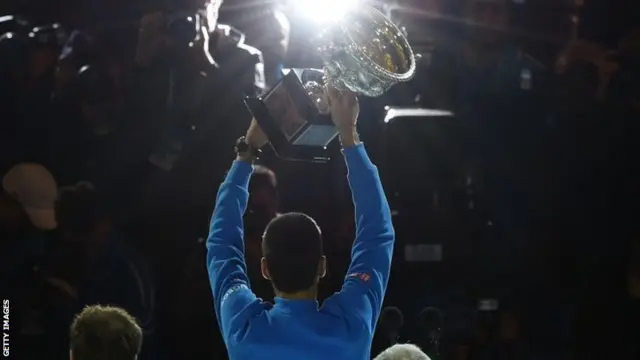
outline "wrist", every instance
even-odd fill
[[[343,148],[350,147],[354,146],[360,143],[359,136],[355,127],[349,127],[351,128],[340,129],[339,131],[340,141],[342,145]]]
[[[236,160],[240,161],[244,161],[252,163],[259,156],[260,150],[247,142],[246,138],[244,136],[239,138],[236,142],[235,150],[236,154]]]
[[[238,153],[236,156],[235,160],[238,161],[242,161],[252,163],[256,160],[256,157],[249,153]]]

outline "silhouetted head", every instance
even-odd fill
[[[141,349],[143,337],[142,331],[136,320],[124,310],[116,307],[95,305],[87,307],[76,316],[71,326],[70,337],[70,360],[99,360],[103,359],[114,360],[136,360]]]
[[[271,282],[278,296],[297,296],[306,297],[305,295],[315,294],[318,281],[326,274],[326,259],[323,253],[322,234],[316,222],[310,216],[300,213],[286,213],[275,218],[269,223],[263,235],[262,246],[263,257],[261,263],[262,275]]]
[[[279,199],[277,188],[277,179],[275,173],[270,169],[264,166],[259,165],[255,165],[254,168],[249,186],[250,197],[249,199],[248,212],[252,215],[256,215],[260,217],[266,217],[267,221],[272,219],[278,211]]]
[[[418,347],[412,344],[396,344],[387,349],[377,356],[374,360],[430,360],[430,358]]]

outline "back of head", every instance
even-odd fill
[[[387,349],[378,355],[374,360],[430,360],[430,358],[418,347],[412,344],[396,344]]]
[[[96,305],[98,306],[89,306],[76,316],[71,326],[70,339],[70,348],[73,360],[132,360],[136,359],[141,348],[142,342],[142,331],[135,319],[124,310],[120,308]]]
[[[310,289],[315,284],[318,277],[318,267],[323,254],[322,236],[319,228],[315,221],[307,215],[300,213],[287,213],[273,219],[268,225],[263,236],[262,245],[263,256],[265,257],[271,282],[278,291],[285,293],[296,293]]]
[[[443,319],[443,315],[441,311],[436,308],[432,307],[426,307],[419,313],[418,317],[420,328],[427,331],[437,330],[442,328]]]
[[[379,321],[380,325],[386,328],[395,329],[399,329],[403,326],[404,318],[402,312],[396,307],[392,306],[388,306],[383,309],[380,316]]]

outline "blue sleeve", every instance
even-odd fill
[[[248,200],[248,186],[252,170],[251,164],[243,161],[235,161],[219,189],[207,241],[207,264],[214,300],[215,310],[222,335],[225,342],[234,330],[233,322],[236,315],[256,300],[255,295],[250,291],[244,255],[243,230],[243,215],[246,209]]]
[[[382,305],[389,277],[395,236],[391,218],[391,212],[380,181],[377,169],[370,160],[362,143],[354,147],[344,149],[348,170],[348,180],[352,193],[355,210],[356,228],[356,237],[352,248],[351,261],[344,284],[340,293],[336,295],[345,310],[355,315],[364,322],[368,330],[373,334]]]

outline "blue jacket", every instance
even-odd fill
[[[382,188],[377,169],[368,158],[364,146],[360,145],[344,150],[348,171],[348,178],[355,206],[356,236],[352,251],[352,260],[341,291],[328,298],[320,307],[315,300],[291,300],[276,298],[274,304],[263,302],[250,290],[244,258],[243,231],[242,217],[247,205],[248,195],[247,189],[252,169],[248,162],[235,161],[225,180],[220,187],[207,241],[207,263],[218,321],[231,360],[249,359],[254,360],[266,359],[345,360],[370,359],[370,346],[388,282],[395,237],[389,207]]]

